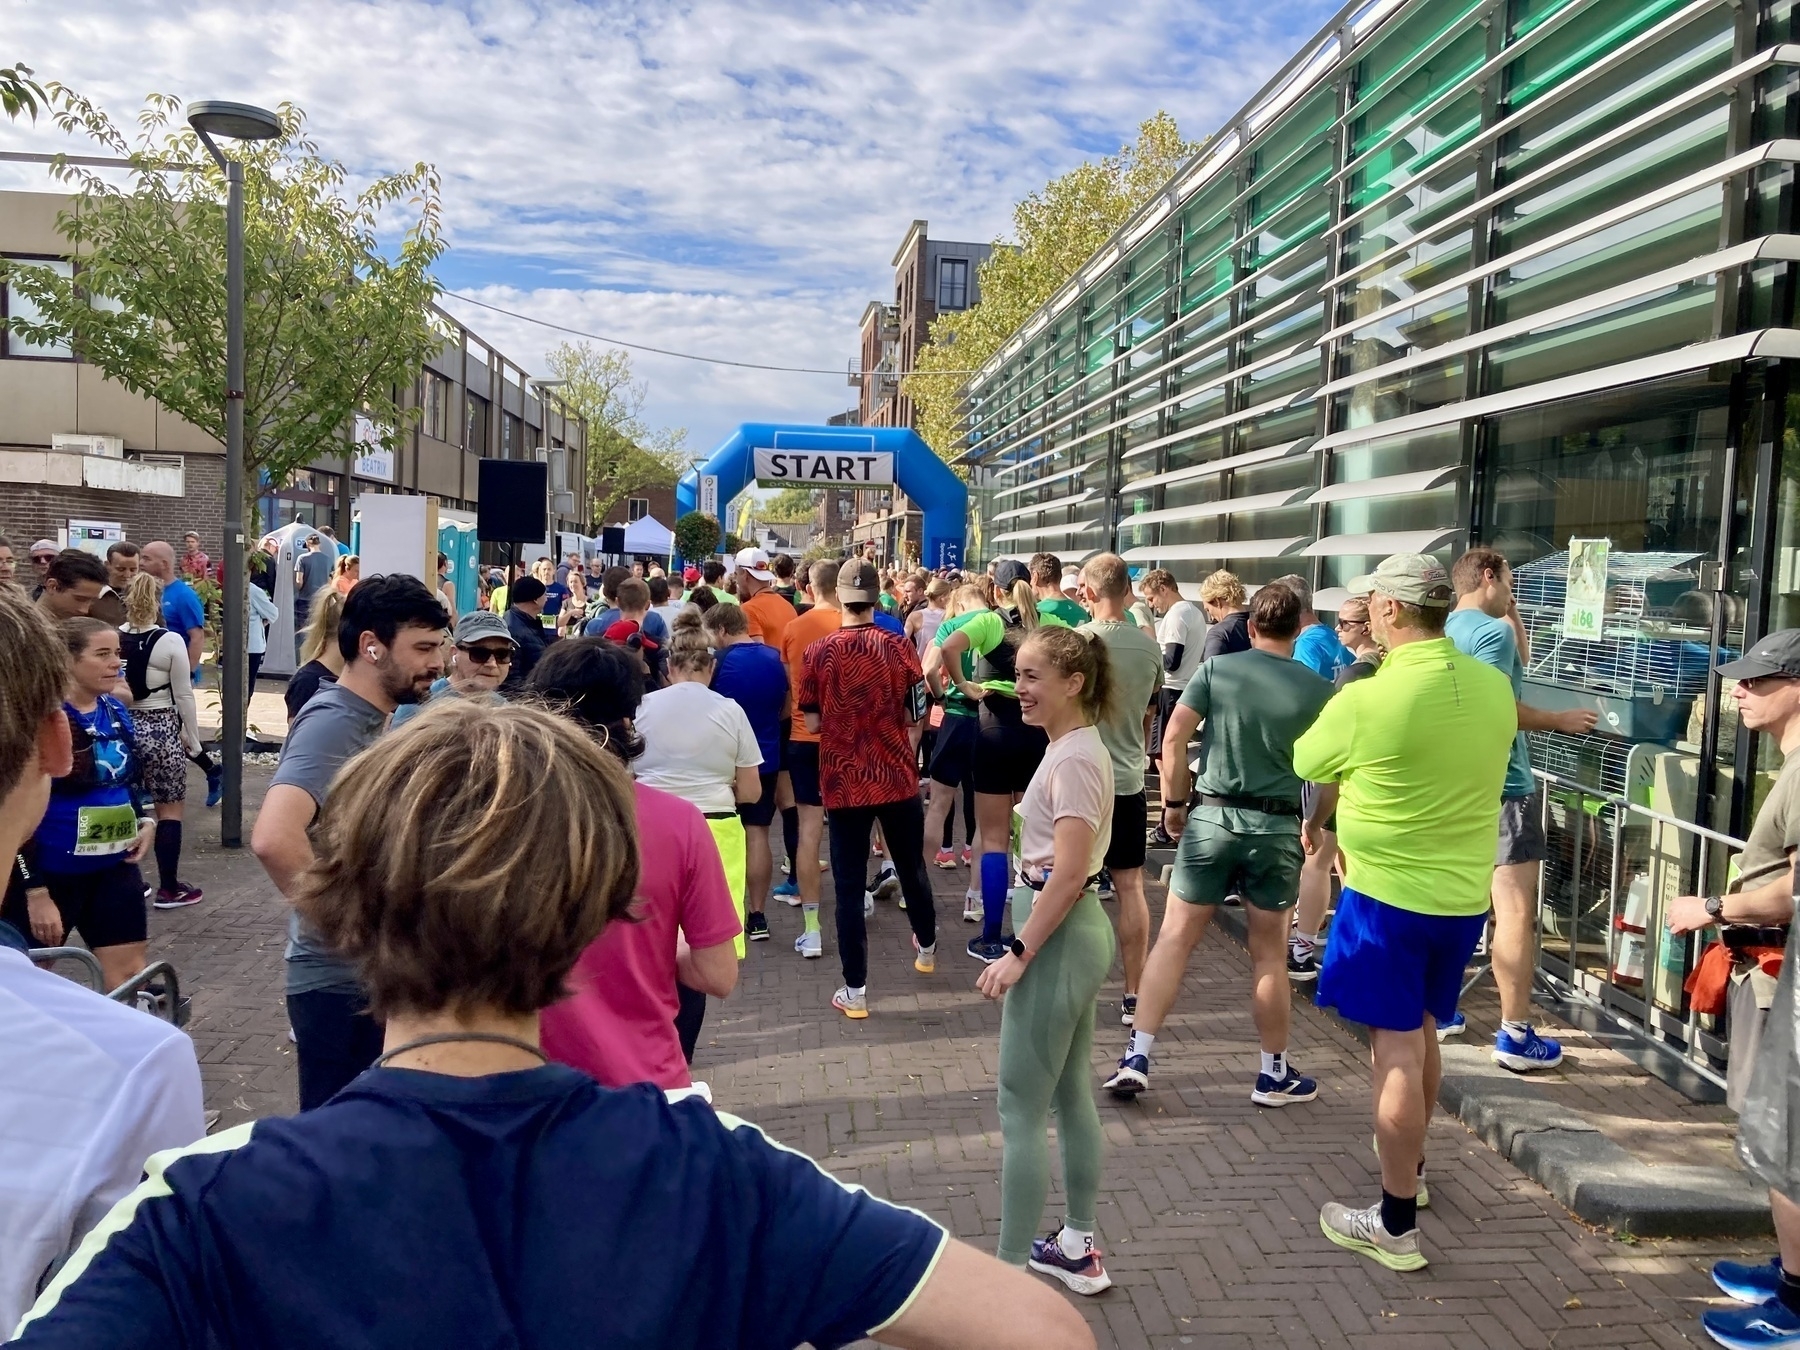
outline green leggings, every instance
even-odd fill
[[[998,1100],[1003,1140],[1001,1229],[997,1255],[1004,1262],[1024,1266],[1043,1214],[1049,1186],[1048,1130],[1050,1113],[1056,1111],[1069,1225],[1092,1231],[1102,1167],[1103,1133],[1094,1097],[1090,1062],[1096,999],[1111,966],[1115,949],[1112,927],[1093,891],[1083,895],[1004,998],[999,1053]],[[1023,926],[1032,891],[1014,892],[1014,930]]]

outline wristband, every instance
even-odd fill
[[[35,884],[35,879],[23,854],[19,853],[15,855],[15,866],[23,885],[27,888],[32,888]]]

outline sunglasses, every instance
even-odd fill
[[[1764,675],[1740,678],[1737,682],[1738,686],[1752,693],[1762,692],[1775,686],[1789,681],[1793,677],[1777,674]]]
[[[511,663],[513,655],[510,649],[496,649],[481,647],[462,647],[457,649],[474,664],[483,666],[494,663],[505,665]]]
[[[1334,626],[1339,630],[1356,627],[1366,627],[1368,621],[1339,619]]]

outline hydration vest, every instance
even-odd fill
[[[170,631],[161,627],[154,627],[140,633],[122,632],[120,636],[125,677],[135,702],[141,703],[152,691],[147,682],[148,668],[152,654],[157,642]],[[156,687],[160,689],[170,687],[164,685]]]

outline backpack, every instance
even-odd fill
[[[148,668],[152,653],[158,641],[170,631],[161,627],[154,627],[142,633],[121,633],[121,651],[126,679],[134,700],[141,703],[152,691],[147,682]],[[158,689],[170,687],[165,684]]]

